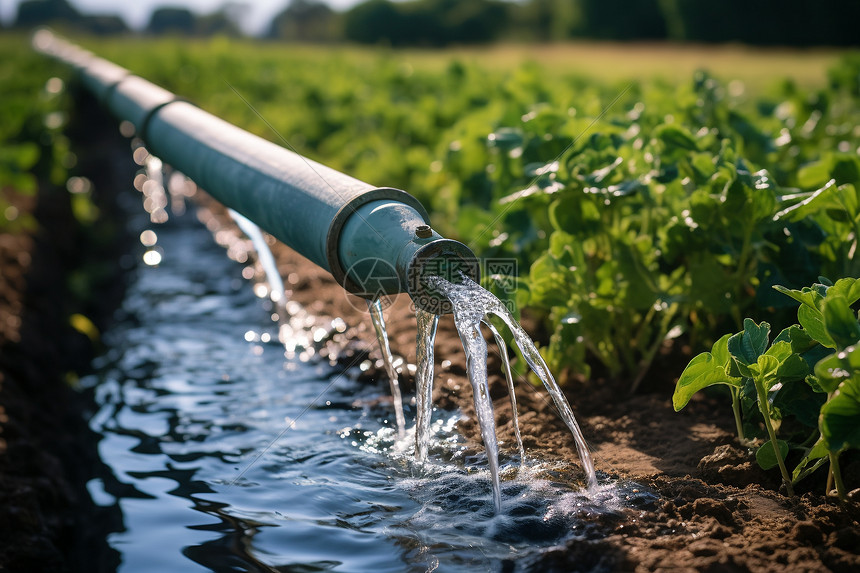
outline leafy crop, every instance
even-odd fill
[[[779,283],[796,289],[824,276],[858,276],[856,190],[860,180],[857,59],[847,59],[832,71],[830,87],[806,91],[786,81],[769,92],[750,93],[740,82],[724,83],[702,71],[680,85],[656,80],[624,84],[555,73],[531,63],[507,71],[489,70],[442,54],[436,66],[415,66],[396,52],[380,51],[353,57],[343,51],[238,43],[217,39],[205,42],[107,42],[89,48],[238,125],[281,143],[281,135],[297,151],[371,183],[407,189],[428,207],[438,232],[467,243],[479,256],[517,259],[519,271],[516,293],[493,289],[542,322],[547,335],[543,352],[552,369],[589,373],[592,365],[613,378],[628,378],[634,390],[661,352],[678,340],[697,351],[713,343],[718,333],[742,327],[743,318],[776,310],[779,323],[791,320],[787,301],[770,288]]]
[[[632,85],[628,91],[584,84],[559,89],[561,95],[524,90],[488,117],[467,117],[454,128],[455,142],[446,151],[435,207],[459,218],[457,229],[483,253],[517,257],[530,272],[521,282],[517,301],[544,318],[551,333],[546,357],[554,367],[587,370],[586,362],[597,361],[612,377],[631,376],[634,389],[663,345],[685,333],[693,348],[731,325],[741,326],[743,316],[786,303],[773,296],[773,284],[807,285],[820,274],[855,276],[860,270],[856,247],[858,232],[857,194],[860,134],[851,127],[858,118],[856,98],[845,88],[807,95],[788,85],[776,96],[752,101],[731,95],[716,79],[699,73],[688,86]]]
[[[771,343],[769,323],[745,319],[743,331],[720,338],[709,352],[700,354],[692,360],[679,378],[673,397],[675,410],[681,410],[696,392],[712,385],[727,385],[731,388],[739,439],[745,446],[755,443],[746,436],[762,436],[756,420],[761,420],[766,431],[767,441],[756,450],[758,464],[766,470],[778,465],[788,492],[793,495],[793,486],[827,461],[840,498],[844,500],[846,496],[838,461],[841,451],[860,447],[860,321],[850,306],[860,299],[860,279],[845,278],[832,283],[826,279],[798,291],[776,285],[777,290],[800,303],[797,315],[799,324],[785,328]],[[785,461],[792,450],[800,454],[794,470],[789,474]],[[761,418],[742,420],[742,412],[751,413],[754,404]],[[776,434],[784,427],[788,439],[779,439]]]
[[[4,99],[0,107],[0,232],[14,233],[34,230],[36,223],[24,206],[31,202],[37,191],[39,178],[64,187],[67,174],[67,167],[71,160],[67,141],[63,134],[63,128],[68,115],[68,100],[62,95],[63,73],[59,66],[31,52],[21,42],[11,38],[4,38],[0,43],[0,86]]]

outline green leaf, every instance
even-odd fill
[[[844,348],[860,341],[860,324],[850,307],[846,298],[840,295],[831,296],[829,291],[824,301],[822,314],[825,329],[837,348]]]
[[[827,287],[824,285],[815,285],[812,287],[805,287],[801,290],[797,290],[789,289],[781,285],[774,285],[774,289],[796,300],[802,304],[810,307],[813,309],[818,309],[821,301],[825,295]]]
[[[858,300],[860,300],[860,280],[853,278],[843,278],[838,280],[835,284],[829,287],[826,292],[826,296],[841,296],[845,298],[848,305],[852,305]]]
[[[786,341],[790,343],[792,352],[798,354],[803,354],[819,344],[802,328],[797,325],[793,325],[783,330],[774,340],[774,345],[781,341]]]
[[[773,221],[798,221],[824,212],[832,219],[840,221],[853,220],[858,216],[858,201],[856,189],[852,184],[838,185],[836,179],[832,179],[804,200],[781,211],[773,217]]]
[[[756,452],[756,460],[760,467],[765,470],[768,470],[778,466],[778,460],[772,442],[768,441],[758,448]],[[788,443],[783,440],[777,440],[777,444],[781,459],[785,459],[788,453],[789,449]]]
[[[742,387],[742,378],[729,376],[726,372],[725,367],[717,362],[711,353],[707,352],[694,357],[682,373],[678,381],[672,398],[675,411],[679,411],[686,406],[694,394],[705,387],[717,384],[725,384],[737,387]]]
[[[780,382],[792,381],[804,379],[809,373],[809,367],[804,359],[799,354],[791,354],[779,364],[776,375]]]
[[[860,378],[860,347],[852,346],[838,352],[830,355],[824,358],[817,363],[814,370],[817,383],[826,393],[834,392],[844,382],[854,377]]]
[[[773,406],[779,410],[785,416],[793,416],[797,421],[811,429],[817,429],[820,408],[826,400],[826,395],[822,393],[817,393],[804,379],[783,381],[781,388],[773,396]]]
[[[830,451],[837,452],[845,447],[860,448],[860,377],[856,373],[841,384],[836,395],[821,407],[820,429]]]
[[[532,304],[545,308],[566,305],[570,297],[571,289],[573,285],[570,275],[571,271],[549,253],[545,253],[532,264],[529,274],[530,300]]]
[[[832,162],[830,157],[807,165],[803,167],[799,170],[797,175],[798,183],[801,187],[808,188],[821,185],[831,177],[830,171]]]
[[[726,334],[716,341],[712,346],[711,353],[715,362],[721,366],[728,372],[728,368],[730,365],[731,357],[728,351],[728,340],[731,336],[730,334]]]
[[[729,337],[727,346],[729,352],[741,368],[742,373],[744,368],[757,363],[759,356],[765,353],[768,345],[770,330],[770,325],[766,322],[757,324],[750,318],[744,319],[744,331]]]
[[[765,353],[767,355],[776,358],[779,363],[781,363],[793,354],[792,348],[790,342],[775,340]]]
[[[817,459],[827,457],[828,455],[826,444],[825,440],[820,437],[813,446],[807,453],[805,457],[812,459]]]
[[[815,443],[806,453],[792,472],[792,484],[796,484],[801,480],[810,475],[828,460],[828,452],[825,440],[821,436]],[[815,462],[809,467],[810,462]]]
[[[798,320],[802,326],[810,336],[824,346],[834,349],[836,348],[836,344],[830,336],[825,328],[823,315],[821,311],[806,305],[802,305],[798,310]]]
[[[756,379],[762,382],[766,391],[769,391],[771,387],[777,383],[776,373],[779,367],[779,362],[775,357],[764,354],[758,357],[756,363],[748,366]]]
[[[664,124],[657,128],[656,132],[657,138],[666,145],[667,151],[673,151],[677,149],[690,151],[694,151],[698,149],[695,138],[690,132],[675,124]]]
[[[813,375],[808,375],[804,380],[807,384],[814,392],[819,393],[827,393],[827,390],[822,387],[820,381],[817,376]]]
[[[839,154],[834,157],[833,166],[831,172],[832,177],[836,180],[839,185],[860,182],[860,165],[858,165],[858,158],[852,154]]]

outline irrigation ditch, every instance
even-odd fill
[[[86,231],[76,227],[64,191],[42,182],[38,204],[33,205],[41,229],[33,241],[9,245],[2,260],[4,276],[25,275],[27,280],[9,281],[19,292],[3,293],[8,299],[23,295],[19,342],[10,335],[0,351],[0,396],[4,449],[0,454],[1,524],[0,571],[112,571],[119,561],[105,537],[124,526],[120,507],[95,505],[85,484],[103,471],[87,418],[92,412],[92,396],[74,389],[74,377],[86,373],[99,346],[68,325],[69,279],[86,275],[92,299],[80,302],[99,331],[107,330],[122,292],[132,238],[125,236],[115,198],[130,189],[135,170],[127,140],[118,135],[114,121],[98,110],[95,101],[82,93],[69,134],[81,159],[78,172],[92,180],[103,216],[99,225]],[[625,381],[566,379],[565,392],[575,410],[603,478],[630,481],[655,494],[638,506],[632,505],[596,520],[590,531],[547,550],[527,569],[545,571],[637,570],[744,571],[856,571],[860,566],[859,462],[856,457],[843,469],[853,500],[844,506],[817,494],[820,484],[809,483],[792,499],[778,492],[779,479],[760,470],[747,452],[735,444],[732,417],[713,397],[697,396],[683,413],[673,413],[670,391],[683,366],[665,358],[632,397],[624,395]],[[323,347],[318,358],[341,364],[367,359],[371,366],[359,376],[367,384],[385,383],[364,301],[345,292],[329,273],[282,244],[271,242],[290,297],[322,321],[340,317],[348,327],[341,342]],[[456,427],[478,451],[481,440],[458,336],[450,316],[441,320],[437,337],[435,405],[464,413]],[[545,392],[520,379],[520,423],[528,457],[575,466],[577,457],[570,435]],[[410,366],[415,364],[415,321],[408,297],[401,294],[385,312],[393,351],[404,359],[401,368],[404,396],[414,396]],[[496,358],[491,354],[490,387],[502,449],[515,447],[507,389]],[[214,234],[242,234],[221,205],[200,193],[197,210]],[[526,317],[527,330],[542,336]],[[503,570],[523,570],[514,561]]]

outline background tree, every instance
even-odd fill
[[[318,0],[292,0],[288,6],[273,19],[266,34],[267,37],[302,42],[328,42],[336,40],[342,34],[339,15],[327,5]]]
[[[153,35],[168,34],[181,34],[190,35],[195,33],[196,21],[194,14],[189,9],[181,7],[161,7],[154,10],[146,27],[146,32]]]

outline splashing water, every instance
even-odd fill
[[[482,436],[489,460],[497,509],[500,504],[500,485],[498,473],[498,451],[492,406],[487,385],[486,360],[486,343],[480,331],[480,323],[489,324],[488,315],[498,316],[509,328],[518,347],[529,366],[541,380],[552,398],[562,418],[572,433],[586,478],[589,490],[595,490],[597,481],[592,459],[584,438],[570,406],[533,342],[504,305],[493,295],[465,276],[461,284],[455,284],[437,276],[427,278],[427,283],[447,297],[452,304],[455,323],[466,353],[468,375],[472,385],[476,411]],[[501,352],[507,378],[509,374],[506,352]],[[513,385],[510,379],[509,388],[513,400]],[[494,331],[497,343],[501,337]]]
[[[422,462],[426,460],[429,447],[434,370],[434,345],[439,316],[418,308],[416,312],[417,320],[417,338],[416,342],[417,365],[415,378],[416,388],[416,400],[415,455],[417,461]]]
[[[378,299],[374,301],[367,301],[369,311],[382,354],[384,366],[389,378],[390,387],[395,409],[395,414],[398,431],[398,435],[402,437],[405,436],[405,420],[399,383],[398,375],[394,364],[394,360],[391,352],[380,300]]]

